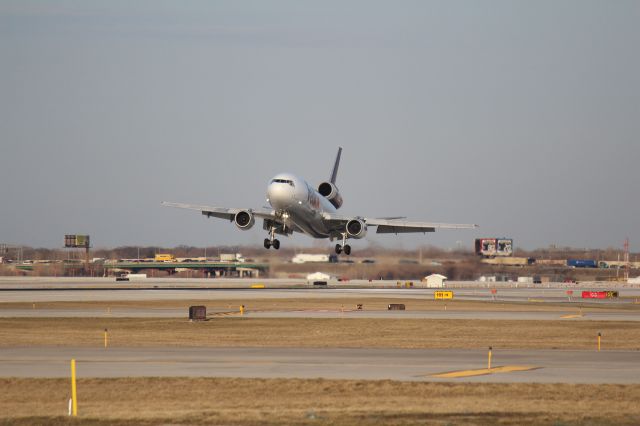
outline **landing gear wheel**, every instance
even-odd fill
[[[271,241],[269,239],[265,239],[264,242],[264,246],[267,250],[268,249],[271,247]]]
[[[342,246],[340,244],[336,244],[335,249],[336,254],[341,254],[342,250]]]
[[[276,250],[278,250],[280,247],[280,241],[278,239],[274,239],[272,243],[273,248]]]
[[[345,245],[343,248],[344,252],[346,255],[350,255],[351,253],[351,249],[350,245]]]

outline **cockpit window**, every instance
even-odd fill
[[[295,187],[295,186],[292,180],[282,179],[274,179],[273,178],[272,183],[283,183],[288,184],[293,187]]]

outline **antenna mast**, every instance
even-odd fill
[[[629,245],[629,238],[626,238],[624,244],[624,253],[625,273],[625,282],[628,282],[629,278],[630,270],[630,266]]]

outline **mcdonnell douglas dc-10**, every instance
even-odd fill
[[[343,200],[336,185],[336,180],[342,149],[339,148],[329,181],[323,182],[315,189],[304,180],[289,173],[278,174],[272,179],[267,189],[267,200],[273,209],[258,209],[226,208],[165,202],[161,203],[166,206],[196,210],[208,217],[214,217],[229,220],[242,230],[248,230],[253,227],[257,218],[263,220],[263,229],[270,233],[264,241],[264,248],[280,249],[280,242],[275,235],[289,236],[295,232],[302,233],[314,238],[328,238],[332,241],[336,239],[342,241],[335,246],[336,253],[351,254],[351,248],[346,239],[361,239],[366,235],[369,227],[376,227],[376,233],[419,233],[433,232],[437,229],[465,229],[478,227],[471,224],[451,224],[405,221],[403,217],[370,218],[358,216],[341,216],[336,211],[342,206]]]

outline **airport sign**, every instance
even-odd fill
[[[435,300],[452,299],[453,299],[454,293],[453,295],[453,291],[436,291],[435,290],[434,295]]]
[[[616,291],[583,291],[582,294],[582,298],[601,299],[613,298],[617,298],[618,296],[618,292]]]

